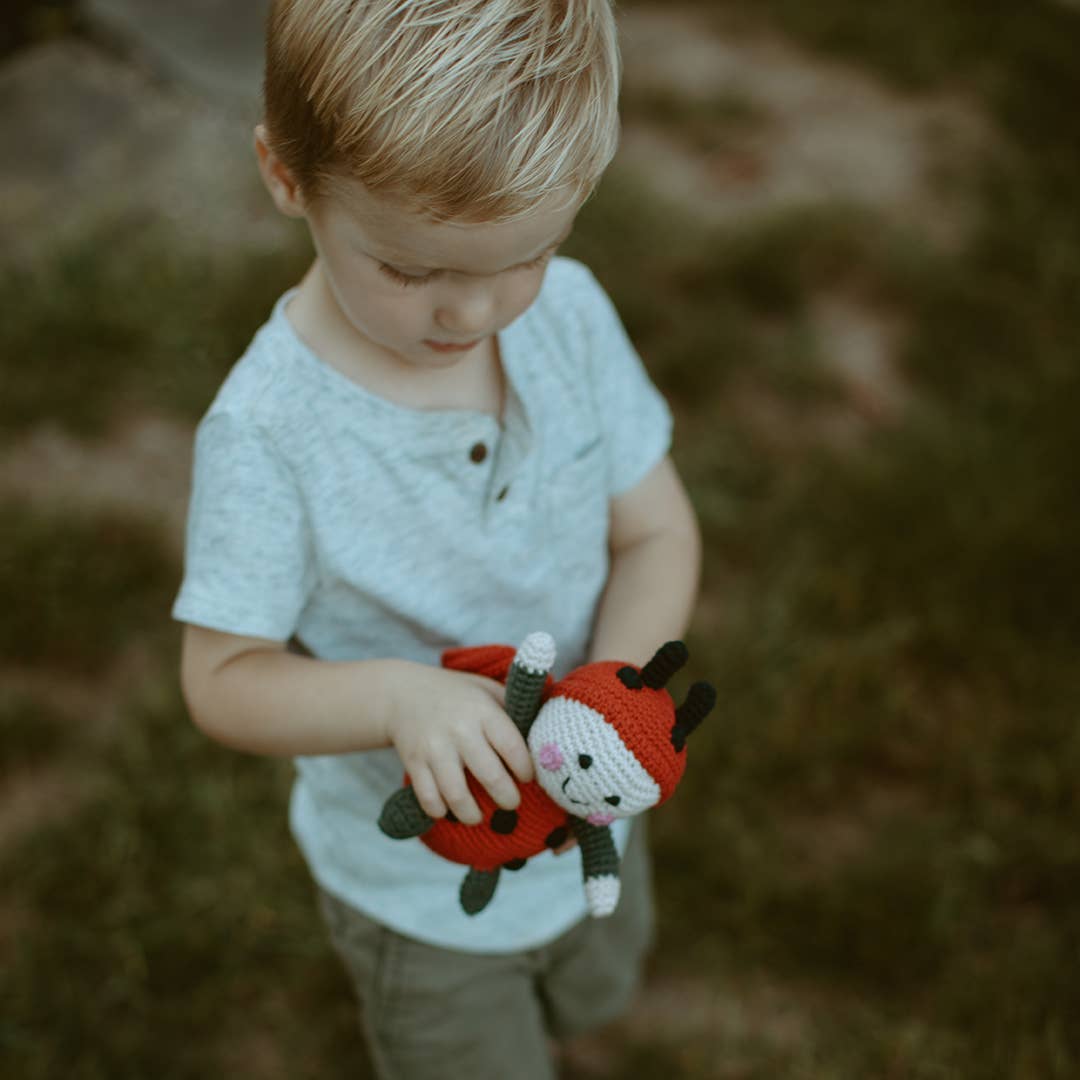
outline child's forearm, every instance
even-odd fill
[[[461,822],[474,825],[481,820],[480,810],[468,787],[467,773],[471,773],[503,809],[515,809],[520,799],[513,775],[523,782],[533,779],[533,767],[524,737],[503,709],[504,688],[483,676],[397,659],[330,662],[293,655],[281,643],[227,634],[191,625],[185,627],[181,677],[183,692],[194,722],[210,737],[232,748],[258,754],[303,756],[347,753],[393,747],[410,775],[420,807],[433,819],[452,810]]]
[[[699,584],[701,553],[700,537],[694,522],[688,522],[682,528],[657,533],[613,554],[609,580],[600,604],[589,654],[590,660],[621,660],[644,665],[664,641],[682,637],[689,623]]]
[[[347,662],[318,661],[269,647],[242,652],[209,669],[184,677],[184,691],[194,721],[208,736],[235,749],[267,755],[308,755],[340,753],[381,748],[391,745],[390,733],[402,683],[419,676],[421,666],[394,659]]]

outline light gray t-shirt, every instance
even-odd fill
[[[323,362],[301,341],[286,316],[287,292],[226,379],[198,429],[184,579],[173,613],[178,620],[230,633],[285,640],[295,635],[316,657],[332,660],[395,657],[435,664],[446,647],[496,642],[517,645],[533,630],[549,631],[558,645],[557,675],[583,663],[608,569],[608,501],[635,486],[669,450],[670,410],[649,380],[607,297],[588,270],[572,260],[557,258],[535,303],[498,337],[507,390],[502,418],[471,411],[416,411],[379,398]],[[328,891],[399,932],[436,945],[473,952],[506,952],[539,946],[585,916],[579,856],[541,854],[516,873],[503,873],[490,906],[471,918],[458,905],[458,888],[467,869],[431,853],[419,840],[388,840],[375,825],[383,802],[402,782],[403,768],[394,750],[298,758],[290,824],[315,878]],[[626,843],[626,821],[615,832],[620,848]]]

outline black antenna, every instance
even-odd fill
[[[641,670],[641,678],[644,684],[652,689],[663,688],[673,674],[686,664],[688,657],[688,650],[682,641],[669,641],[660,648],[653,657]]]
[[[696,682],[690,687],[686,701],[677,708],[675,715],[676,719],[671,734],[671,741],[677,752],[684,749],[687,737],[698,727],[715,705],[717,695],[714,687],[706,682]]]

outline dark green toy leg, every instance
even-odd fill
[[[383,807],[378,822],[379,828],[388,836],[395,839],[415,837],[423,834],[434,824],[433,820],[420,806],[413,788],[409,786],[401,789],[388,798]]]
[[[490,901],[495,891],[500,872],[498,868],[488,871],[471,868],[463,881],[460,891],[460,898],[461,906],[467,914],[473,915],[484,909]]]

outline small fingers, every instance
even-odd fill
[[[463,824],[476,825],[482,821],[482,816],[478,805],[468,789],[461,763],[457,760],[434,765],[435,780],[442,798],[458,820]]]
[[[509,810],[516,809],[520,802],[520,796],[517,787],[501,759],[485,740],[477,739],[467,746],[463,755],[466,766],[479,783],[483,786],[499,806]]]
[[[410,770],[409,777],[421,807],[431,818],[439,818],[445,815],[447,811],[447,807],[442,798],[434,778],[429,768],[422,765]]]
[[[485,726],[485,735],[490,745],[510,770],[524,783],[534,780],[534,767],[527,743],[515,725],[507,715],[503,714]]]

